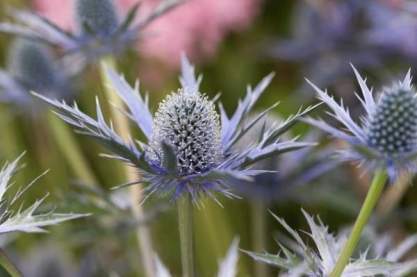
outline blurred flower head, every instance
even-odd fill
[[[353,63],[360,70],[373,70],[373,72],[381,72],[380,67],[389,63],[398,63],[398,61],[407,61],[407,65],[417,60],[417,51],[415,50],[417,25],[415,13],[411,12],[409,1],[402,0],[398,1],[383,0],[369,1],[354,0],[338,1],[303,0],[297,2],[293,16],[293,20],[290,39],[280,39],[269,48],[271,55],[279,59],[299,64],[304,76],[310,76],[321,86],[334,86],[335,93],[346,92],[347,96],[349,91],[345,91],[343,86],[338,86],[339,82],[347,80],[350,73],[348,62]]]
[[[324,225],[320,219],[316,219],[303,211],[311,233],[307,233],[314,245],[313,247],[303,240],[299,233],[288,225],[283,219],[273,215],[280,224],[290,234],[291,238],[286,241],[278,243],[280,250],[279,254],[257,253],[247,251],[243,251],[257,261],[268,264],[280,268],[283,272],[282,276],[309,276],[313,277],[324,276],[329,276],[336,264],[336,260],[339,256],[347,237],[344,233],[335,236],[329,232],[328,227]],[[341,277],[376,276],[393,276],[399,266],[396,262],[385,260],[384,257],[368,257],[368,251],[366,251],[350,261],[343,271]]]
[[[111,34],[115,32],[119,24],[115,6],[114,5],[112,0],[77,0],[75,3],[75,9],[76,21],[79,33],[83,33],[87,35],[91,35],[88,33],[94,33],[94,35],[102,37],[110,36]]]
[[[152,23],[144,30],[146,37],[143,41],[139,41],[138,48],[145,56],[154,58],[172,67],[178,67],[180,64],[180,53],[185,52],[195,59],[211,57],[215,52],[221,42],[230,32],[241,31],[245,29],[252,23],[260,8],[261,0],[190,0],[175,9]],[[71,5],[72,0],[62,0],[58,2],[53,0],[34,0],[35,8],[43,15],[63,28],[68,30],[76,27],[73,23]],[[144,16],[152,11],[162,1],[158,0],[142,0],[140,8],[140,16]],[[120,0],[115,2],[120,10],[126,11],[136,3],[136,0]]]
[[[33,12],[12,10],[10,14],[15,23],[0,23],[0,31],[44,41],[59,47],[64,50],[65,54],[72,56],[77,59],[81,59],[85,62],[93,61],[105,55],[119,53],[138,39],[142,29],[155,19],[177,5],[179,1],[175,0],[164,0],[152,11],[147,16],[140,20],[136,18],[136,13],[138,8],[138,4],[134,5],[129,10],[127,14],[124,18],[119,18],[117,10],[112,0],[99,1],[95,0],[75,0],[74,5],[73,26],[77,29],[70,32],[62,28],[46,18]],[[62,6],[57,9],[62,12]]]
[[[417,103],[416,92],[411,83],[411,75],[409,70],[404,80],[383,89],[378,100],[375,100],[371,90],[367,87],[366,82],[354,68],[355,74],[362,91],[362,97],[357,96],[366,112],[361,125],[353,121],[348,110],[344,108],[343,103],[338,103],[324,91],[320,89],[310,82],[317,94],[319,99],[325,103],[333,112],[332,116],[346,127],[348,132],[342,131],[321,120],[307,119],[309,123],[348,143],[350,148],[340,151],[340,157],[344,160],[359,161],[367,170],[386,169],[391,180],[396,179],[400,173],[405,171],[416,172],[417,134]]]
[[[167,97],[160,105],[157,113],[153,117],[148,107],[148,99],[142,97],[137,85],[134,89],[123,79],[110,70],[108,74],[112,86],[125,103],[130,111],[125,113],[134,121],[149,142],[138,142],[139,147],[131,141],[125,142],[106,124],[99,105],[97,105],[97,120],[82,113],[76,106],[72,107],[62,102],[56,101],[40,96],[54,107],[64,120],[82,132],[98,139],[107,145],[114,154],[114,157],[132,164],[140,171],[143,182],[148,184],[147,190],[149,194],[155,193],[172,195],[176,198],[184,193],[189,193],[195,200],[201,195],[213,196],[213,192],[221,192],[228,196],[232,196],[229,191],[230,186],[239,185],[242,180],[250,180],[252,176],[265,171],[251,168],[255,163],[280,154],[306,147],[312,144],[293,141],[281,141],[280,136],[296,123],[300,117],[311,111],[314,107],[301,111],[280,125],[265,129],[257,141],[253,141],[243,150],[239,150],[234,147],[241,138],[276,105],[261,114],[249,122],[245,121],[253,107],[272,79],[272,75],[267,76],[253,89],[249,87],[246,95],[230,119],[220,104],[220,117],[214,107],[215,100],[211,100],[200,92],[201,77],[196,77],[193,68],[184,57],[182,63],[181,89]]]
[[[25,39],[17,39],[11,44],[7,61],[7,68],[4,70],[0,70],[0,100],[11,103],[20,107],[22,111],[27,112],[37,111],[38,106],[30,92],[35,91],[44,95],[61,99],[71,97],[71,92],[69,78],[61,62],[55,59],[51,50],[48,46],[42,43]]]

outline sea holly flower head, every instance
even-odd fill
[[[40,15],[27,11],[21,11],[13,10],[9,12],[15,22],[8,22],[0,23],[0,31],[15,34],[24,37],[44,41],[60,48],[67,54],[70,59],[80,63],[84,63],[101,57],[106,55],[117,54],[123,50],[138,39],[141,33],[142,29],[155,19],[170,10],[178,4],[181,0],[163,0],[155,9],[155,10],[145,17],[140,19],[136,16],[139,5],[133,6],[124,18],[120,18],[115,5],[112,0],[76,0],[74,4],[75,12],[74,22],[76,22],[77,30],[69,32],[61,28]]]
[[[198,94],[191,94],[181,90],[168,96],[160,105],[154,117],[153,132],[150,144],[151,148],[156,152],[154,158],[160,159],[159,163],[164,160],[163,144],[167,143],[175,149],[176,160],[178,173],[184,175],[202,173],[212,166],[218,163],[221,157],[220,126],[219,117],[215,109],[214,103],[205,96]]]
[[[70,74],[65,68],[60,61],[55,59],[51,50],[48,46],[42,43],[25,39],[16,39],[10,46],[6,69],[0,71],[0,100],[4,102],[8,102],[18,106],[25,112],[31,112],[36,111],[40,103],[35,103],[30,91],[37,91],[44,95],[61,99],[71,97],[71,92],[69,79]]]
[[[45,173],[36,178],[27,186],[18,190],[14,197],[10,198],[7,197],[8,192],[13,185],[12,179],[19,168],[21,156],[11,163],[6,163],[0,171],[0,208],[2,212],[0,216],[0,234],[12,232],[25,232],[29,233],[40,232],[44,232],[44,227],[61,223],[65,221],[87,216],[87,214],[59,213],[55,213],[54,211],[40,212],[39,211],[47,196],[39,199],[26,208],[21,207],[15,210],[17,200],[21,199],[26,191],[42,177]]]
[[[333,269],[344,245],[347,239],[346,233],[335,235],[329,232],[328,227],[324,225],[320,218],[316,219],[303,211],[303,213],[307,221],[310,231],[307,235],[311,238],[314,246],[310,246],[306,241],[304,241],[299,233],[288,225],[283,219],[273,215],[283,228],[287,231],[290,236],[288,240],[278,243],[280,250],[279,254],[258,253],[247,251],[243,251],[256,261],[268,264],[279,268],[283,271],[281,276],[298,276],[321,277],[329,276]],[[398,263],[385,260],[384,257],[370,257],[368,250],[356,257],[352,259],[343,271],[341,277],[391,276],[398,268]]]
[[[294,139],[280,141],[280,137],[297,122],[299,118],[311,111],[314,107],[299,112],[281,124],[266,128],[257,139],[250,142],[245,149],[239,149],[236,145],[256,123],[262,121],[269,111],[277,106],[274,105],[250,121],[246,121],[255,104],[272,79],[272,75],[265,77],[255,88],[249,87],[246,95],[230,119],[220,103],[219,105],[220,115],[216,109],[216,99],[212,99],[200,92],[201,76],[195,76],[193,66],[183,56],[181,82],[182,88],[170,94],[163,100],[154,116],[148,108],[148,97],[144,97],[140,94],[138,85],[133,88],[121,77],[111,70],[107,71],[110,84],[129,109],[124,113],[137,124],[147,141],[124,141],[105,121],[98,103],[96,120],[80,111],[76,105],[70,106],[63,102],[52,100],[38,95],[54,107],[61,118],[81,132],[96,138],[105,144],[113,154],[112,157],[122,160],[134,165],[141,173],[143,183],[148,184],[146,189],[149,194],[156,193],[164,195],[169,194],[175,198],[187,192],[195,199],[202,195],[213,196],[213,192],[221,192],[230,197],[230,186],[241,184],[241,180],[250,180],[254,176],[266,171],[262,169],[253,169],[254,164],[277,155],[309,146],[311,143],[298,142]]]
[[[348,110],[344,107],[343,102],[339,104],[329,95],[310,82],[317,94],[319,99],[325,103],[333,112],[332,116],[346,127],[347,131],[338,129],[321,120],[307,119],[309,123],[348,143],[350,148],[340,151],[341,160],[354,161],[359,161],[367,170],[386,169],[392,181],[402,172],[417,172],[416,160],[417,144],[417,103],[416,92],[411,83],[412,79],[410,70],[403,81],[397,82],[390,87],[386,87],[382,90],[378,99],[373,96],[372,90],[367,87],[366,82],[353,67],[362,92],[362,96],[356,95],[366,112],[362,119],[362,124],[356,123],[351,117]]]

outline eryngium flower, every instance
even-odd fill
[[[87,216],[86,214],[74,214],[56,213],[53,211],[38,213],[38,211],[44,201],[46,196],[38,200],[25,209],[21,206],[15,212],[13,207],[16,207],[16,201],[23,196],[23,195],[38,179],[42,177],[45,173],[39,176],[26,187],[19,189],[13,198],[7,199],[5,196],[13,184],[11,181],[18,168],[18,164],[21,156],[11,163],[6,163],[0,171],[0,207],[2,212],[0,216],[0,234],[12,232],[26,232],[30,233],[37,232],[43,232],[44,227],[57,224],[65,221]]]
[[[61,118],[83,133],[96,138],[108,146],[114,157],[132,164],[141,172],[143,182],[148,184],[147,190],[149,193],[172,194],[175,198],[184,192],[190,194],[195,199],[202,194],[212,195],[211,191],[220,191],[231,197],[229,191],[230,185],[239,184],[264,170],[250,168],[255,163],[277,155],[311,145],[312,144],[293,141],[281,141],[279,137],[297,122],[299,118],[314,108],[309,108],[293,116],[280,125],[269,128],[258,134],[258,138],[248,143],[245,149],[237,149],[236,144],[258,122],[264,118],[268,111],[276,106],[275,105],[252,120],[244,123],[256,102],[272,79],[272,75],[267,76],[253,89],[249,87],[245,98],[240,102],[236,111],[230,119],[220,104],[220,120],[215,108],[215,100],[211,100],[199,91],[201,77],[195,77],[194,69],[184,57],[182,65],[181,89],[169,95],[160,105],[154,118],[149,110],[147,97],[143,99],[137,85],[134,90],[124,79],[109,70],[108,75],[111,85],[127,106],[130,111],[125,113],[134,121],[149,142],[124,142],[105,121],[98,103],[97,106],[97,121],[81,112],[76,105],[72,106],[40,96],[54,107]]]
[[[183,90],[170,94],[160,105],[158,110],[155,115],[152,137],[150,143],[151,148],[156,152],[155,159],[165,160],[163,148],[166,142],[174,147],[177,161],[177,169],[179,174],[185,175],[201,173],[219,162],[221,155],[221,147],[220,126],[219,117],[215,109],[214,103],[205,96],[198,94],[190,94]]]
[[[142,29],[155,19],[168,11],[178,4],[180,0],[164,0],[157,6],[153,12],[141,19],[136,18],[138,5],[133,6],[124,18],[120,19],[115,6],[112,0],[76,0],[75,5],[75,16],[74,20],[79,29],[72,33],[61,28],[40,15],[31,12],[12,10],[9,15],[14,19],[15,23],[0,23],[0,31],[47,42],[64,50],[65,53],[82,60],[85,62],[94,60],[104,55],[119,53],[138,39],[141,34]]]
[[[8,58],[8,62],[6,70],[0,70],[0,101],[9,102],[19,106],[26,112],[36,110],[37,106],[34,103],[32,95],[30,95],[30,91],[36,91],[50,97],[55,97],[61,99],[70,96],[71,92],[69,82],[69,74],[65,73],[65,68],[60,61],[55,60],[50,48],[46,45],[42,43],[25,39],[17,39],[11,44]]]
[[[409,71],[404,80],[382,90],[380,97],[376,102],[371,91],[367,86],[365,81],[353,67],[357,79],[362,91],[363,97],[357,96],[366,112],[361,125],[353,121],[348,110],[344,108],[343,103],[339,104],[324,91],[310,83],[318,94],[318,98],[325,103],[333,112],[332,116],[346,127],[348,132],[339,130],[325,122],[320,120],[306,119],[309,123],[348,143],[350,148],[339,152],[342,160],[359,161],[367,170],[386,169],[392,181],[403,171],[417,172],[416,160],[417,144],[417,100],[415,90],[411,84],[411,75]]]
[[[273,215],[274,217],[288,233],[292,237],[277,244],[281,252],[277,254],[261,253],[256,253],[248,251],[243,251],[257,261],[264,263],[280,268],[282,271],[282,276],[298,276],[321,277],[329,276],[335,266],[337,257],[338,257],[347,238],[345,233],[334,235],[329,232],[328,227],[324,225],[320,219],[316,219],[303,211],[311,232],[307,233],[312,240],[314,247],[303,241],[299,233],[288,225],[283,219]],[[369,254],[367,251],[353,258],[345,268],[341,277],[390,276],[398,270],[399,264],[393,261],[388,261],[382,257],[372,257],[368,258]]]

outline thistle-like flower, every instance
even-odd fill
[[[30,91],[36,91],[50,97],[56,97],[61,99],[69,97],[71,94],[69,83],[69,78],[62,68],[61,63],[54,59],[53,55],[48,47],[42,43],[26,40],[28,39],[17,39],[11,44],[8,60],[8,64],[6,70],[0,70],[0,100],[14,104],[22,108],[26,113],[28,110],[32,111],[36,110],[37,105],[34,105],[33,97],[30,95]]]
[[[24,188],[18,190],[14,197],[10,199],[5,198],[7,193],[13,184],[11,180],[18,168],[18,164],[21,156],[11,163],[6,163],[0,171],[0,206],[2,213],[0,216],[0,234],[12,232],[26,232],[30,233],[37,232],[44,232],[43,228],[47,226],[58,224],[65,221],[87,216],[87,214],[75,214],[71,213],[67,214],[63,213],[56,213],[53,211],[38,213],[38,211],[45,199],[47,195],[29,206],[30,207],[24,208],[20,207],[17,211],[13,211],[13,207],[16,203],[31,186],[41,177],[46,174],[45,173],[41,175]]]
[[[412,78],[409,70],[404,80],[383,89],[379,98],[375,100],[371,90],[367,87],[366,82],[353,67],[357,79],[362,91],[363,97],[357,96],[366,112],[361,125],[353,121],[348,110],[344,107],[343,103],[339,104],[329,95],[311,83],[317,94],[319,99],[328,105],[333,112],[332,116],[346,127],[348,132],[342,131],[321,120],[307,119],[309,123],[348,143],[350,148],[340,151],[341,160],[354,161],[359,161],[367,170],[386,169],[391,180],[396,179],[400,173],[405,171],[412,172],[417,172],[416,160],[417,146],[417,102],[416,93],[411,83]]]
[[[19,11],[13,10],[9,13],[16,23],[0,23],[0,31],[47,42],[64,50],[65,54],[75,54],[76,59],[81,58],[84,63],[92,59],[94,60],[104,55],[119,53],[138,39],[141,34],[142,29],[155,19],[170,10],[178,4],[181,0],[164,0],[155,10],[145,17],[141,19],[135,18],[139,5],[134,5],[122,20],[118,15],[117,10],[112,0],[76,0],[74,4],[75,12],[74,20],[78,29],[71,33],[62,29],[42,16],[26,11]]]
[[[140,95],[138,84],[133,90],[124,79],[109,70],[108,75],[111,85],[130,110],[126,114],[135,122],[148,141],[136,144],[131,141],[125,142],[104,120],[99,104],[97,102],[97,121],[81,112],[76,105],[72,106],[40,96],[56,109],[61,118],[83,133],[96,138],[106,144],[113,153],[113,157],[133,164],[140,172],[142,176],[141,182],[148,184],[147,189],[148,193],[173,193],[175,198],[184,192],[191,194],[194,200],[201,194],[212,195],[212,191],[220,191],[231,197],[228,187],[265,171],[263,170],[250,168],[257,162],[285,152],[296,150],[312,144],[293,141],[280,141],[280,136],[296,123],[300,117],[311,111],[314,107],[299,112],[280,125],[269,128],[258,134],[258,139],[249,143],[245,149],[237,149],[236,145],[243,136],[273,108],[276,104],[249,122],[244,123],[256,102],[272,79],[272,75],[267,76],[253,89],[249,87],[245,98],[240,102],[236,111],[230,119],[220,104],[220,116],[216,113],[215,100],[211,100],[199,91],[201,77],[196,78],[193,67],[183,57],[182,66],[181,89],[171,94],[159,105],[159,109],[153,117],[148,107],[148,98]]]
[[[342,248],[347,238],[344,233],[335,236],[329,232],[327,227],[318,218],[318,224],[312,216],[303,211],[305,217],[309,226],[311,233],[307,233],[313,241],[315,247],[310,247],[293,228],[292,228],[282,219],[274,215],[275,219],[279,222],[290,235],[292,238],[278,244],[281,252],[276,255],[265,253],[256,253],[248,251],[243,251],[257,261],[265,263],[279,268],[283,271],[280,276],[286,277],[293,276],[301,276],[320,277],[329,276],[336,263],[336,259],[340,254]],[[370,254],[366,251],[350,262],[345,268],[341,276],[346,277],[387,276],[393,276],[399,266],[396,262],[386,260],[382,257],[367,258]]]

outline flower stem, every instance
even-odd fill
[[[98,184],[98,182],[83,154],[78,144],[69,127],[67,127],[63,121],[59,119],[55,114],[48,113],[48,121],[51,131],[54,136],[59,148],[67,161],[72,170],[77,176],[79,178],[88,185],[91,186]]]
[[[11,277],[20,277],[24,276],[22,274],[13,263],[9,258],[4,252],[1,248],[0,251],[0,265],[8,272]]]
[[[129,120],[117,109],[123,107],[123,102],[117,95],[115,91],[111,88],[106,72],[107,69],[116,69],[116,64],[112,56],[102,57],[100,65],[100,71],[107,99],[112,104],[111,109],[112,116],[116,130],[123,139],[128,140],[130,135]],[[138,227],[136,236],[139,244],[139,249],[141,253],[142,264],[144,269],[145,276],[155,276],[155,269],[153,259],[154,252],[153,250],[151,237],[149,229],[146,225],[140,224]],[[140,204],[143,200],[141,187],[137,185],[130,187],[131,206],[132,214],[139,223],[144,218],[144,212],[142,207]],[[138,181],[140,177],[137,171],[133,168],[129,166],[125,166],[127,181]]]
[[[195,277],[194,255],[193,236],[193,208],[191,200],[191,196],[186,195],[177,200],[178,210],[179,232],[180,236],[181,252],[181,258],[183,273],[183,277]]]
[[[348,240],[345,245],[330,276],[331,277],[340,277],[343,271],[354,251],[358,243],[363,230],[366,225],[373,210],[376,204],[382,193],[387,176],[386,172],[383,170],[378,170],[375,174],[365,200],[360,211]]]
[[[251,220],[252,230],[252,239],[253,247],[254,251],[258,252],[262,252],[266,251],[266,237],[265,237],[267,230],[266,212],[266,208],[265,203],[259,200],[253,200],[250,207],[252,216]],[[255,270],[255,276],[259,277],[263,277],[268,276],[268,266],[264,263],[255,263],[254,272]]]

